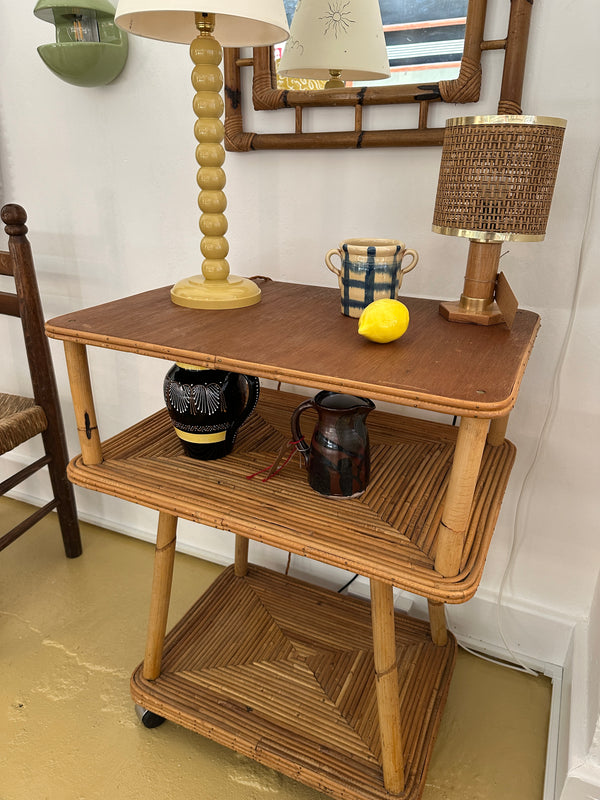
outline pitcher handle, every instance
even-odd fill
[[[239,377],[243,379],[246,383],[248,388],[248,396],[244,407],[236,424],[230,427],[227,433],[228,440],[232,446],[236,438],[240,428],[254,410],[258,402],[260,390],[260,382],[258,378],[254,376],[239,374]]]
[[[416,250],[412,249],[404,249],[402,253],[403,258],[407,255],[412,256],[412,261],[408,266],[401,269],[401,274],[403,275],[409,272],[416,267],[419,259],[419,255]]]
[[[306,466],[308,463],[308,457],[310,450],[301,432],[299,422],[300,415],[306,410],[315,407],[314,399],[310,398],[300,404],[293,412],[291,418],[291,427],[292,439],[296,444],[296,448],[303,458]]]
[[[260,391],[260,382],[258,377],[241,374],[241,377],[246,381],[248,388],[248,397],[244,408],[240,417],[238,428],[243,424],[254,410],[258,402]]]
[[[333,255],[337,255],[343,262],[343,258],[339,248],[335,248],[330,250],[326,253],[325,258],[326,265],[339,279],[341,275],[341,270],[332,263],[331,258]]]

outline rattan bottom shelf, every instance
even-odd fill
[[[244,578],[236,577],[230,566],[167,635],[160,678],[152,682],[143,678],[141,664],[132,676],[131,689],[135,703],[339,800],[390,800],[383,784],[373,658],[370,603],[334,593],[253,565]],[[396,632],[406,783],[401,800],[416,800],[420,797],[454,666],[456,644],[452,635],[444,648],[431,643],[428,624],[397,613]]]

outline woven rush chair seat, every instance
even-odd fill
[[[5,393],[0,393],[0,455],[4,454],[33,437],[46,430],[48,423],[44,411],[33,399]]]

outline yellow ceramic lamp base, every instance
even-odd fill
[[[261,298],[260,288],[250,279],[234,276],[229,276],[224,280],[206,279],[201,274],[180,281],[171,288],[171,301],[178,305],[192,308],[217,309],[239,308],[253,305],[259,302]]]
[[[224,108],[220,92],[224,83],[221,70],[222,48],[212,35],[214,27],[214,14],[197,13],[195,21],[200,34],[190,45],[190,55],[195,65],[192,74],[192,83],[196,91],[193,106],[197,119],[194,130],[197,141],[196,158],[199,166],[197,181],[200,191],[198,202],[201,213],[199,226],[202,233],[201,250],[203,255],[202,274],[181,280],[171,289],[171,299],[176,305],[201,309],[217,309],[238,308],[253,305],[261,300],[261,290],[249,279],[230,275],[227,258],[229,246],[225,236],[228,225],[224,212],[227,204],[224,190],[226,179],[222,166],[226,157],[223,146],[224,128],[221,118]]]

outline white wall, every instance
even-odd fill
[[[593,178],[600,139],[599,47],[600,6],[592,0],[534,1],[523,106],[526,112],[566,117],[568,126],[547,238],[540,244],[513,244],[501,263],[522,305],[540,312],[543,323],[508,431],[519,451],[479,592],[471,603],[449,609],[449,620],[457,633],[502,647],[502,634],[511,649],[543,661],[568,664],[573,677],[570,730],[563,745],[562,777],[570,771],[564,799],[575,800],[600,784],[598,716],[599,644],[594,621],[600,617],[600,599],[593,602],[600,552],[597,523],[599,398],[597,253],[599,249],[598,187]],[[192,99],[187,48],[132,38],[125,72],[109,87],[82,90],[62,82],[48,71],[36,53],[36,46],[52,40],[52,28],[32,16],[33,3],[0,1],[0,202],[18,202],[27,209],[46,317],[162,285],[199,271]],[[269,152],[227,155],[230,262],[239,275],[267,274],[277,279],[335,286],[334,278],[322,265],[325,251],[348,235],[401,237],[422,254],[419,267],[405,280],[407,294],[453,298],[461,291],[467,243],[430,233],[440,151],[436,148],[361,151]],[[161,406],[161,384],[168,363],[92,349],[90,355],[101,434],[106,437]],[[80,489],[76,492],[81,516],[151,540],[156,520],[154,512]],[[4,390],[27,392],[28,377],[17,331],[12,321],[2,321]],[[483,53],[486,86],[479,106],[434,107],[432,117],[495,112],[502,60],[500,52]],[[181,547],[220,561],[231,557],[231,536],[182,522]],[[78,452],[61,344],[52,342],[71,453]],[[415,108],[366,109],[366,124],[374,128],[415,122]],[[295,574],[336,586],[344,582],[344,574],[297,558],[291,564]],[[510,0],[489,0],[488,38],[503,37]],[[293,115],[254,112],[249,128],[293,130]],[[308,126],[352,125],[351,112],[338,110],[307,113]],[[256,547],[252,557],[281,566],[286,555]],[[27,483],[28,497],[38,501],[49,490],[38,477]],[[16,462],[35,447],[27,444],[8,459]],[[570,633],[577,622],[576,645],[569,650]],[[502,585],[500,615],[494,614]]]
[[[517,530],[510,572],[504,587],[502,619],[511,647],[534,657],[562,663],[568,639],[555,633],[588,616],[595,585],[599,554],[596,495],[598,484],[598,282],[594,273],[598,242],[597,206],[582,250],[600,128],[597,37],[600,9],[592,0],[563,3],[535,0],[523,104],[526,112],[567,117],[568,126],[548,233],[544,243],[510,245],[502,264],[522,305],[540,312],[544,321],[508,431],[519,451],[478,596],[484,605],[494,605]],[[20,202],[29,213],[30,233],[47,317],[161,285],[199,271],[192,98],[187,47],[131,38],[129,62],[121,76],[109,87],[82,89],[61,82],[42,64],[35,47],[52,39],[52,27],[34,18],[31,3],[0,2],[0,202]],[[430,232],[440,153],[439,147],[361,151],[264,152],[227,155],[230,264],[239,275],[267,274],[281,280],[336,285],[323,263],[325,251],[348,235],[401,237],[422,254],[419,267],[405,280],[407,294],[454,298],[461,292],[467,243]],[[99,350],[90,353],[101,434],[106,437],[161,405],[161,386],[167,363]],[[78,489],[81,515],[105,521],[106,526],[151,538],[156,520],[153,512]],[[486,87],[481,105],[436,107],[433,116],[495,112],[502,60],[500,52],[483,53]],[[181,524],[182,544],[219,559],[231,553],[230,537],[185,523]],[[582,276],[573,328],[562,371],[556,409],[527,480],[540,439],[573,302],[578,270]],[[27,374],[12,321],[3,324],[5,371],[14,377],[13,391],[25,391]],[[474,619],[473,605],[449,609],[450,621],[459,629],[477,624],[477,635],[490,642],[499,638],[494,614]],[[71,452],[78,452],[61,345],[52,341]],[[491,0],[487,38],[503,37],[510,2]],[[417,118],[415,109],[366,109],[367,126],[384,127],[386,119]],[[269,123],[291,131],[294,117],[255,111],[250,126],[263,131]],[[296,560],[296,570],[334,584],[344,577]],[[335,124],[340,113],[350,125],[349,111],[324,111],[308,116],[309,125]],[[277,565],[286,555],[262,551],[260,557]],[[30,482],[32,496],[44,494],[43,486]]]

